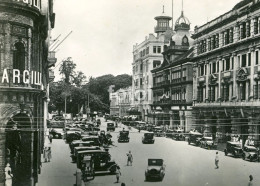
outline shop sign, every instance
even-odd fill
[[[27,70],[21,71],[18,69],[4,69],[2,75],[1,79],[1,83],[9,83],[11,82],[15,84],[23,83],[24,84],[40,85],[42,84],[41,79],[41,73],[36,71],[31,71]]]

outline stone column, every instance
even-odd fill
[[[222,66],[222,61],[220,58],[217,60],[219,63],[219,73],[218,71],[219,75],[218,73],[219,78],[218,76],[218,83],[219,81],[218,86],[218,99],[222,98],[221,97],[221,75],[223,67]]]
[[[255,58],[255,50],[254,48],[250,48],[249,51],[250,52],[249,55],[251,52],[251,59],[250,74],[250,98],[253,99],[253,93],[254,95],[253,91],[253,88],[256,82],[254,80],[254,74]]]
[[[5,148],[6,138],[6,134],[4,128],[0,128],[0,186],[5,186],[5,166],[6,164],[5,159],[6,161],[5,154]]]
[[[209,87],[209,79],[208,81],[209,77],[210,69],[209,61],[206,61],[206,67],[207,71],[206,69],[207,72],[205,78],[206,76],[206,82],[205,80],[206,88],[206,93],[205,98],[209,100],[209,93],[208,95]]]
[[[239,66],[238,65],[238,57],[236,53],[234,53],[232,54],[234,61],[233,76],[233,97],[237,97],[238,99],[237,81],[236,83],[236,72]]]

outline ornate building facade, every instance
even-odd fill
[[[53,0],[0,0],[0,121],[0,186],[5,185],[5,167],[10,165],[13,176],[13,185],[36,185],[41,165],[41,155],[44,144],[44,115],[44,108],[47,109],[48,95],[49,67],[54,64],[49,64],[48,57],[48,52],[50,31],[54,26],[55,15],[53,12]],[[53,58],[49,56],[49,61]]]
[[[172,29],[169,25],[169,22],[172,18],[168,16],[163,12],[161,16],[155,17],[157,24],[154,30],[157,35],[156,37],[154,34],[149,34],[142,43],[134,45],[133,50],[133,61],[132,66],[133,70],[132,91],[133,92],[132,97],[133,102],[131,107],[135,112],[139,114],[143,121],[148,121],[148,116],[151,112],[151,106],[153,98],[151,88],[153,85],[153,81],[151,71],[153,69],[162,63],[163,59],[163,55],[162,55],[164,43],[168,43],[173,33]]]
[[[193,96],[193,109],[194,127],[203,132],[212,136],[220,141],[226,141],[228,134],[239,135],[243,143],[249,138],[253,139],[257,143],[259,140],[260,126],[259,128],[260,104],[260,83],[259,85],[260,63],[259,57],[260,53],[260,1],[242,1],[236,5],[233,9],[200,27],[195,27],[195,31],[193,38],[195,41],[194,49]]]
[[[169,126],[171,128],[181,128],[185,131],[189,131],[191,121],[192,91],[193,86],[192,85],[193,78],[192,75],[192,64],[191,59],[193,55],[193,48],[191,47],[194,41],[190,38],[191,34],[190,29],[190,24],[189,20],[185,17],[183,11],[181,15],[176,21],[175,26],[175,33],[172,38],[169,46],[165,45],[164,47],[163,56],[164,59],[162,64],[151,71],[153,78],[153,88],[152,86],[153,94],[152,113],[150,116],[152,119],[154,124],[159,125]]]

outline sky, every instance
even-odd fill
[[[55,22],[55,26],[52,32],[52,39],[56,38],[61,34],[58,40],[62,40],[71,30],[72,32],[68,37],[56,50],[57,63],[55,69],[55,81],[60,80],[59,69],[61,61],[71,56],[73,62],[77,64],[76,71],[82,71],[88,77],[96,77],[107,74],[117,75],[126,73],[131,75],[133,58],[132,54],[133,50],[133,45],[137,43],[141,43],[149,33],[154,33],[154,28],[157,24],[153,18],[162,14],[163,4],[165,8],[165,14],[171,16],[172,14],[172,0],[81,0],[54,0],[54,11],[56,15]],[[183,5],[184,15],[188,18],[191,23],[191,30],[193,31],[196,25],[200,26],[213,19],[231,10],[240,0],[183,0]],[[181,13],[182,7],[182,0],[173,0],[173,17],[174,23]]]

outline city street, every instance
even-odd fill
[[[122,175],[120,178],[120,184],[115,183],[116,179],[115,175],[98,176],[92,181],[85,184],[89,186],[107,185],[120,185],[123,181],[127,185],[140,186],[151,185],[166,186],[170,185],[181,186],[219,186],[223,185],[232,186],[243,186],[248,184],[250,174],[254,175],[254,185],[260,185],[260,178],[258,174],[260,171],[260,163],[245,161],[240,158],[235,159],[234,157],[225,156],[223,152],[219,152],[220,165],[220,169],[215,169],[214,161],[216,150],[208,150],[190,145],[183,141],[174,141],[174,140],[162,137],[155,137],[155,144],[142,144],[141,140],[143,135],[143,130],[140,134],[135,128],[130,133],[130,143],[122,143],[118,144],[117,139],[118,131],[122,129],[123,125],[119,126],[114,133],[112,133],[115,146],[110,148],[110,152],[113,160],[117,162],[121,168]],[[146,183],[144,173],[147,166],[147,158],[163,158],[166,165],[165,177],[162,182],[159,181],[147,182]],[[131,150],[133,157],[133,166],[126,166],[126,162],[127,158],[126,153]],[[102,123],[101,130],[105,130],[106,124],[102,118]]]

